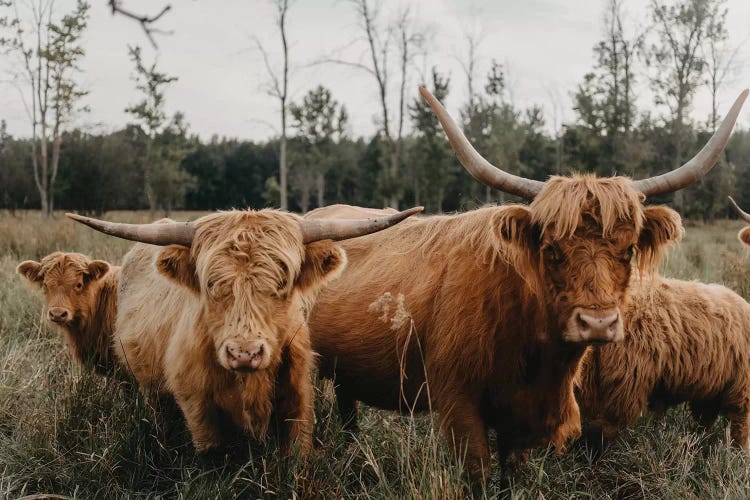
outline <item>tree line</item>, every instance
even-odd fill
[[[84,93],[72,78],[84,53],[79,41],[89,19],[85,1],[58,22],[43,26],[44,15],[33,17],[46,37],[32,38],[38,45],[30,48],[18,18],[0,16],[0,26],[10,33],[0,43],[18,54],[28,67],[34,95],[48,96],[44,102],[33,101],[32,137],[10,137],[0,121],[0,207],[11,210],[54,207],[97,213],[115,209],[192,210],[278,206],[301,212],[332,203],[380,206],[425,205],[429,212],[463,210],[487,203],[511,201],[511,197],[485,188],[466,174],[457,162],[434,115],[415,89],[406,85],[409,67],[424,40],[406,11],[390,26],[380,22],[379,13],[367,0],[353,0],[372,56],[368,63],[356,63],[370,73],[382,98],[380,128],[372,137],[352,137],[347,109],[322,85],[311,90],[295,103],[287,97],[286,23],[290,2],[276,0],[285,55],[279,78],[270,61],[265,60],[271,80],[268,93],[280,102],[281,136],[261,142],[215,137],[205,142],[191,134],[181,112],[169,117],[164,111],[164,90],[176,79],[143,60],[139,47],[129,47],[139,100],[125,109],[133,119],[127,127],[112,133],[90,133],[64,126]],[[561,124],[545,115],[541,106],[520,107],[514,102],[504,66],[494,61],[486,75],[476,75],[478,38],[468,35],[464,76],[469,92],[458,117],[468,138],[487,159],[506,171],[537,179],[577,172],[645,177],[677,167],[703,146],[722,116],[717,96],[730,80],[737,47],[730,45],[725,0],[651,0],[646,29],[627,22],[622,0],[607,0],[602,23],[602,38],[593,48],[594,64],[573,93],[574,122]],[[670,203],[688,217],[710,219],[727,215],[726,195],[734,195],[743,206],[750,206],[750,132],[737,129],[719,164],[703,181],[683,192],[652,201]],[[441,101],[447,99],[457,82],[436,65],[422,81]],[[701,87],[709,90],[713,102],[710,116],[697,120],[690,118],[694,95]],[[652,104],[639,109],[638,94],[648,87],[655,98]],[[348,61],[328,60],[320,63],[341,65]],[[401,75],[397,86],[386,79]],[[386,71],[390,60],[398,71]],[[387,97],[396,88],[395,99]]]

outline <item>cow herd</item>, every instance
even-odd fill
[[[152,224],[118,224],[75,215],[69,217],[104,233],[137,242],[118,267],[74,253],[54,253],[37,262],[21,262],[18,272],[43,290],[49,320],[59,326],[75,359],[102,374],[129,379],[146,393],[171,395],[180,406],[197,452],[215,450],[240,433],[263,441],[273,433],[284,453],[310,451],[314,418],[313,372],[333,380],[343,428],[356,433],[358,402],[404,413],[435,411],[444,434],[474,480],[488,477],[491,453],[487,432],[495,431],[499,463],[530,448],[552,444],[559,452],[583,433],[598,444],[613,438],[644,413],[688,401],[692,414],[705,426],[724,414],[730,422],[732,442],[750,452],[750,304],[724,286],[666,279],[656,271],[662,255],[684,234],[680,214],[665,206],[644,205],[645,197],[672,192],[696,182],[712,168],[724,149],[748,91],[742,93],[705,147],[685,165],[666,174],[642,180],[588,175],[556,176],[543,183],[506,173],[480,157],[439,102],[426,89],[421,90],[444,129],[461,165],[484,185],[526,199],[531,203],[485,207],[454,215],[412,217],[421,207],[402,212],[336,205],[317,209],[302,217],[273,209],[218,212],[184,224],[165,219]],[[750,246],[750,228],[739,237]],[[750,215],[735,207],[748,223]]]

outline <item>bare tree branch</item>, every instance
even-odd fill
[[[108,0],[108,4],[110,7],[113,15],[118,14],[136,21],[140,24],[144,32],[155,50],[159,48],[154,38],[153,34],[171,34],[171,32],[157,29],[153,27],[153,24],[162,18],[167,12],[171,10],[171,4],[166,4],[158,14],[151,16],[136,14],[123,8],[120,0]]]

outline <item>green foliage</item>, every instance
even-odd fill
[[[310,205],[310,193],[314,186],[317,196],[316,204],[319,208],[325,204],[326,174],[333,169],[341,168],[345,162],[352,159],[336,154],[337,147],[346,136],[346,129],[348,122],[348,114],[345,107],[333,99],[330,91],[321,85],[306,94],[301,104],[290,103],[289,110],[293,120],[292,127],[296,134],[289,144],[289,157],[291,187],[297,196],[301,211],[306,212]]]
[[[413,142],[409,156],[410,162],[414,205],[424,204],[429,211],[442,212],[447,188],[453,181],[458,172],[453,154],[437,119],[427,103],[420,97],[416,97],[409,106],[409,110],[416,137]],[[444,102],[449,92],[450,79],[440,74],[436,67],[432,71],[431,91],[436,98]]]
[[[125,109],[127,113],[131,114],[143,132],[145,145],[141,159],[141,167],[143,174],[144,192],[152,213],[159,205],[168,213],[174,208],[182,208],[186,194],[195,187],[195,179],[181,167],[181,162],[192,149],[191,141],[187,140],[187,127],[182,113],[176,113],[169,123],[165,110],[165,87],[178,79],[157,70],[156,61],[148,67],[143,61],[140,47],[129,46],[129,53],[136,70],[134,77],[136,88],[143,96],[141,101]]]

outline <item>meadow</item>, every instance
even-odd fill
[[[315,449],[305,461],[279,457],[272,445],[249,443],[245,448],[208,458],[195,455],[180,412],[168,403],[153,408],[142,395],[113,380],[99,377],[79,368],[70,359],[59,335],[43,320],[41,296],[17,275],[14,268],[23,259],[38,259],[55,250],[76,251],[118,264],[130,244],[74,224],[58,214],[54,220],[44,220],[36,213],[0,213],[0,497],[11,498],[52,494],[65,498],[219,498],[296,497],[300,498],[399,497],[438,498],[482,497],[539,498],[738,498],[750,496],[750,461],[741,452],[727,447],[726,421],[721,419],[708,430],[699,429],[683,407],[672,409],[662,420],[647,416],[606,449],[597,462],[583,444],[574,446],[562,456],[549,449],[536,449],[527,463],[519,464],[505,481],[495,475],[482,490],[472,489],[463,482],[460,462],[456,464],[430,416],[404,417],[363,407],[360,433],[354,437],[344,434],[336,416],[331,384],[317,383]],[[719,221],[713,225],[686,222],[687,234],[682,244],[671,251],[662,271],[666,276],[722,283],[750,298],[750,259],[735,237],[742,224],[735,221]],[[106,216],[112,220],[146,221],[149,213],[111,212]],[[180,221],[198,216],[193,212],[172,215]]]

